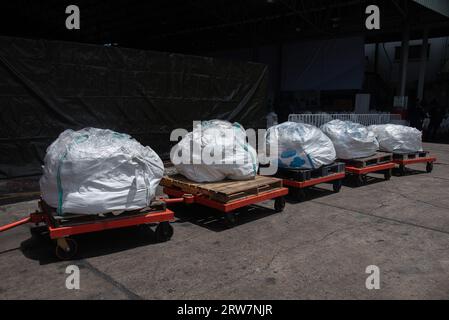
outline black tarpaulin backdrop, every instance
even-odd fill
[[[161,157],[166,158],[173,143],[168,140],[173,128],[191,129],[193,120],[222,119],[239,122],[246,127],[258,128],[263,126],[266,109],[267,67],[261,64],[221,60],[203,57],[76,43],[0,37],[0,178],[5,178],[40,174],[46,149],[64,129],[80,129],[86,127],[108,128],[112,130],[129,134],[145,145],[151,146]]]

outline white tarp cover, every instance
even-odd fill
[[[110,130],[91,128],[86,128],[78,131],[66,130],[49,146],[44,160],[43,175],[40,180],[40,184],[43,200],[49,205],[56,208],[59,215],[66,213],[81,214],[100,214],[109,212],[126,211],[140,209],[148,206],[155,195],[155,191],[164,173],[163,163],[157,154],[149,147],[145,147],[128,135],[115,132]]]
[[[252,179],[256,176],[258,168],[258,163],[257,154],[254,148],[246,142],[247,136],[245,130],[240,124],[219,120],[211,120],[209,121],[203,121],[201,124],[194,127],[193,131],[184,136],[182,140],[172,149],[171,155],[171,159],[178,172],[194,182],[214,182],[226,179],[237,180],[247,180]],[[207,154],[214,156],[213,162],[204,160]],[[184,156],[184,161],[180,161]]]
[[[333,120],[321,126],[321,130],[331,139],[334,145],[338,158],[343,159],[351,159],[367,157],[375,154],[379,147],[378,142],[373,132],[369,131],[366,127],[358,123],[349,121]]]
[[[372,125],[367,128],[373,132],[376,136],[379,143],[380,149],[382,151],[397,153],[406,153],[422,151],[422,133],[418,129],[406,126],[393,124],[387,124],[383,125]]]
[[[312,125],[302,123],[290,122],[286,122],[269,128],[266,134],[267,150],[270,152],[276,149],[276,143],[278,147],[277,150],[272,156],[270,153],[270,159],[277,158],[279,166],[283,168],[296,169],[313,169],[318,168],[324,165],[331,164],[336,158],[336,152],[332,142],[320,129]]]

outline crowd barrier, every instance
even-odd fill
[[[290,114],[288,120],[292,122],[297,122],[311,124],[319,127],[324,124],[332,120],[337,119],[345,121],[347,120],[359,123],[366,126],[377,124],[387,124],[389,123],[404,124],[400,114],[391,114],[387,113],[379,114],[359,114],[343,113],[341,114]]]

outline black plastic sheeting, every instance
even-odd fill
[[[238,122],[248,128],[264,127],[266,111],[266,96],[268,76],[267,66],[261,64],[221,60],[204,57],[66,42],[0,37],[0,178],[7,178],[40,174],[46,149],[65,129],[80,129],[86,127],[108,128],[118,132],[128,133],[144,145],[149,145],[163,158],[168,158],[171,147],[174,143],[169,141],[170,132],[176,128],[191,129],[193,120],[223,119]]]

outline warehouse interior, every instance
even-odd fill
[[[306,191],[302,196],[311,201],[283,201],[282,214],[274,214],[262,203],[245,210],[235,228],[228,228],[210,217],[212,212],[194,203],[186,209],[184,205],[193,195],[164,194],[174,199],[176,233],[172,240],[161,244],[132,239],[132,232],[110,230],[114,239],[93,235],[80,239],[86,253],[77,261],[92,281],[76,296],[58,287],[56,278],[51,279],[52,289],[33,274],[16,291],[14,268],[25,274],[33,266],[48,274],[63,269],[23,228],[14,229],[3,241],[0,234],[0,258],[11,259],[11,265],[1,264],[0,274],[11,274],[0,287],[0,298],[34,299],[37,291],[43,299],[65,298],[86,299],[299,299],[427,299],[447,297],[449,285],[446,279],[449,257],[436,252],[447,251],[449,230],[447,192],[449,148],[449,1],[445,0],[156,0],[150,1],[126,0],[51,0],[43,1],[17,0],[3,3],[0,12],[0,226],[14,218],[23,219],[26,212],[41,210],[41,178],[49,146],[67,129],[100,128],[128,134],[145,146],[150,146],[163,163],[161,171],[166,174],[173,168],[170,151],[180,141],[170,139],[174,129],[183,128],[192,131],[192,121],[217,119],[240,123],[244,128],[266,129],[274,114],[276,123],[291,121],[291,115],[361,115],[392,116],[394,123],[418,129],[425,144],[426,172],[392,164],[379,176],[332,185],[332,189]],[[387,271],[385,291],[367,291],[355,284],[366,275],[346,261],[369,265],[371,248]],[[66,26],[68,5],[77,5],[80,11],[80,28],[69,30]],[[367,6],[379,7],[379,28],[369,29]],[[333,278],[326,273],[334,266],[341,275]],[[59,166],[57,201],[61,202]],[[165,190],[158,186],[158,197]],[[60,154],[60,164],[67,154]]]

